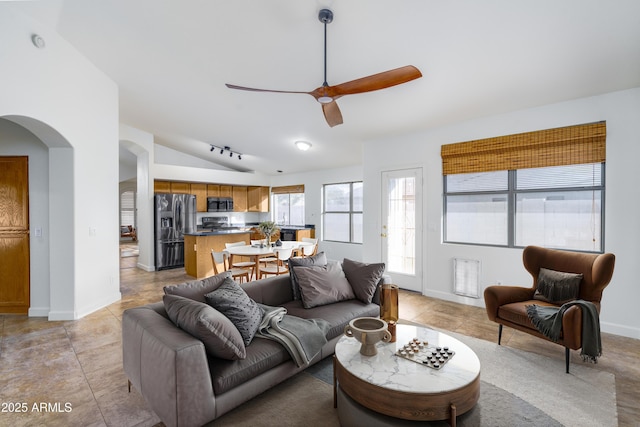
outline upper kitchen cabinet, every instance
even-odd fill
[[[269,212],[269,187],[259,186],[251,186],[247,188],[247,210],[250,212]]]
[[[234,212],[248,212],[247,188],[246,186],[232,186],[232,192]]]
[[[190,194],[196,196],[196,212],[207,212],[207,184],[201,183],[190,183]]]
[[[233,187],[230,185],[220,185],[220,192],[219,197],[224,197],[233,198]],[[246,187],[242,187],[240,188],[245,188],[246,190]]]
[[[220,187],[222,187],[218,184],[207,184],[207,197],[220,197]]]
[[[171,182],[171,193],[184,194],[191,194],[191,184],[187,182]]]
[[[169,181],[161,181],[155,180],[154,183],[154,193],[171,193],[171,182]]]

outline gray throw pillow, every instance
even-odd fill
[[[376,290],[377,286],[383,275],[385,270],[385,263],[377,263],[369,264],[355,261],[344,258],[342,266],[345,274],[354,292],[357,299],[367,304],[371,303]]]
[[[538,275],[536,291],[534,295],[534,299],[540,300],[557,304],[562,304],[577,299],[579,295],[580,284],[583,278],[583,274],[561,272],[544,268],[541,268]]]
[[[305,308],[312,308],[318,306],[329,304],[345,300],[354,299],[355,295],[351,286],[346,278],[342,269],[338,262],[330,262],[325,266],[296,267],[296,272],[300,289],[302,302]]]
[[[165,308],[170,319],[176,326],[202,341],[207,352],[212,356],[223,359],[232,360],[244,359],[246,355],[246,349],[241,335],[232,322],[222,314],[207,304],[176,295],[164,295],[163,300]]]
[[[327,259],[324,251],[309,257],[293,257],[288,260],[289,269],[293,295],[293,300],[301,300],[300,288],[297,277],[296,271],[296,267],[323,266],[327,266]]]
[[[249,345],[258,329],[264,314],[264,310],[254,301],[245,292],[234,280],[228,278],[215,290],[205,295],[205,299],[207,303],[227,317],[235,326],[242,337],[245,346]]]
[[[166,295],[177,295],[204,303],[205,301],[204,295],[218,288],[230,274],[225,272],[217,275],[211,276],[204,279],[191,281],[176,285],[165,286],[163,289]]]

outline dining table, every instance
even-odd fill
[[[233,266],[233,260],[234,256],[249,257],[254,264],[250,276],[255,276],[257,279],[257,270],[259,259],[275,255],[274,254],[273,249],[280,247],[283,248],[288,248],[290,247],[295,250],[299,250],[302,246],[309,245],[313,245],[312,243],[300,241],[282,241],[282,246],[277,246],[273,243],[270,245],[254,245],[234,246],[226,248],[225,251],[230,255],[229,264]]]

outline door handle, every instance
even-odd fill
[[[387,237],[387,234],[385,233],[381,233],[381,237]]]

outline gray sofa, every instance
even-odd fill
[[[277,342],[255,337],[246,348],[246,358],[237,360],[226,360],[211,356],[205,349],[203,342],[179,328],[171,321],[162,302],[125,310],[122,321],[123,335],[123,365],[130,384],[138,390],[152,409],[167,426],[200,426],[217,418],[306,368],[298,367],[284,347]],[[355,317],[379,316],[378,293],[379,284],[389,279],[385,276],[380,279],[371,303],[365,303],[356,298],[305,309],[301,300],[294,300],[290,278],[288,274],[250,282],[241,286],[252,300],[266,305],[285,307],[290,315],[308,319],[319,318],[329,322],[330,329],[326,336],[328,341],[307,367],[333,354],[336,342],[342,336],[345,325]]]

